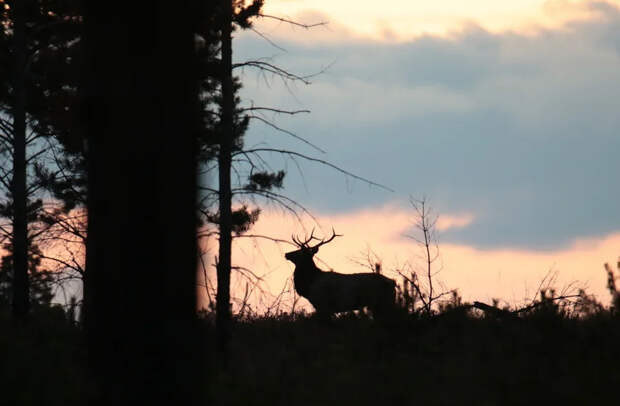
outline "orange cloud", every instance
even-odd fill
[[[436,284],[448,289],[457,288],[465,300],[490,301],[497,298],[512,304],[520,304],[534,297],[541,282],[552,270],[556,276],[554,286],[559,289],[574,283],[579,287],[585,287],[606,304],[609,298],[606,289],[606,275],[603,268],[603,262],[613,262],[620,252],[620,232],[599,238],[577,240],[570,247],[553,251],[543,251],[508,249],[492,249],[484,250],[465,245],[439,243],[441,272],[436,276]],[[414,240],[406,236],[414,221],[414,213],[391,204],[381,208],[362,210],[346,214],[317,216],[320,220],[318,226],[307,217],[300,221],[281,211],[266,210],[250,234],[265,235],[290,242],[292,234],[309,236],[314,224],[314,236],[330,236],[332,227],[343,236],[322,247],[315,259],[318,266],[324,269],[347,273],[368,271],[368,260],[380,260],[385,274],[399,280],[398,274],[393,270],[408,266],[414,269],[421,267],[420,250]],[[294,265],[284,259],[284,253],[296,249],[292,244],[278,243],[265,239],[240,238],[235,240],[233,262],[259,275],[263,280],[252,299],[252,305],[259,310],[274,303],[279,296],[282,310],[289,310],[294,298],[291,289],[291,279]],[[474,221],[473,216],[444,214],[436,225],[443,230],[454,227],[463,227]],[[244,295],[246,279],[236,277],[232,294],[238,297]],[[311,310],[310,306],[303,298],[297,305]],[[209,278],[216,279],[211,268]],[[216,253],[216,247],[212,244],[211,251]]]
[[[474,218],[472,214],[464,214],[462,215],[450,215],[440,216],[437,220],[436,225],[437,231],[445,231],[449,229],[457,228],[461,228],[465,227],[469,225],[473,222]]]
[[[306,22],[327,21],[339,31],[347,31],[356,36],[381,40],[403,40],[423,34],[446,35],[460,31],[470,26],[479,26],[492,32],[517,31],[522,33],[535,32],[542,28],[557,29],[569,22],[595,18],[598,14],[596,7],[592,7],[592,0],[517,0],[507,1],[485,0],[470,0],[466,2],[458,0],[438,0],[431,2],[418,2],[407,0],[395,0],[382,7],[373,2],[361,2],[354,0],[301,0],[297,1],[281,0],[272,0],[265,3],[265,14],[282,16]],[[319,20],[313,19],[307,20],[313,14],[322,13],[323,17]],[[610,0],[609,4],[620,5],[620,0]]]

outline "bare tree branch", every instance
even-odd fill
[[[67,262],[59,258],[52,257],[40,254],[40,258],[53,261],[65,266],[66,267],[75,271],[82,275],[84,274],[84,271],[82,267],[77,264],[78,263],[74,261],[74,265],[70,264]]]
[[[244,108],[240,109],[241,112],[250,111],[254,111],[258,110],[265,111],[269,111],[277,113],[292,115],[294,115],[302,113],[310,113],[310,110],[305,109],[299,110],[287,110],[274,108],[255,106],[251,106],[253,107]]]
[[[285,240],[265,235],[257,234],[239,234],[241,235],[237,235],[233,238],[257,238],[264,239],[272,241],[276,243],[282,243],[287,244],[292,246],[296,246],[294,244],[287,240]]]
[[[278,131],[286,134],[310,146],[316,150],[322,153],[326,153],[327,152],[314,144],[292,132],[277,126],[273,123],[259,116],[253,115],[249,115],[250,118],[258,120]]]
[[[12,134],[13,132],[13,127],[12,123],[8,120],[4,119],[5,118],[0,117],[0,129],[1,129],[7,133]],[[6,134],[1,136],[5,136],[6,138]]]
[[[278,45],[273,41],[265,34],[261,32],[253,27],[251,27],[251,30],[262,38],[266,41],[272,46],[284,52],[288,52],[287,50]]]
[[[42,155],[48,151],[44,148],[43,148],[38,151],[30,156],[26,159],[27,164],[31,164],[31,162],[35,160]]]
[[[241,67],[253,67],[258,69],[264,71],[277,75],[285,79],[296,81],[299,81],[307,85],[311,83],[309,79],[316,76],[323,72],[317,72],[319,73],[303,76],[298,75],[287,71],[277,66],[267,62],[257,60],[253,60],[240,63],[233,64],[233,69]]]
[[[246,273],[250,275],[258,282],[262,282],[263,278],[259,276],[250,269],[245,267],[239,266],[231,266],[231,269],[242,273]]]
[[[11,190],[10,181],[7,179],[12,176],[12,170],[8,171],[4,168],[0,166],[0,170],[3,172],[0,175],[0,183],[5,187],[7,191]]]
[[[341,173],[368,184],[394,193],[394,190],[388,187],[354,174],[339,167],[325,160],[313,157],[293,151],[281,149],[273,148],[254,148],[256,149],[245,150],[244,153],[271,152],[277,153],[285,155],[294,156],[310,161],[320,163],[324,165],[332,168]]]
[[[328,24],[329,23],[325,21],[311,24],[306,24],[298,22],[285,18],[266,14],[260,13],[259,16],[264,18],[271,19],[286,23],[295,26],[307,29],[319,26],[324,26]]]

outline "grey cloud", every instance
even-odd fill
[[[312,114],[305,117],[273,117],[277,123],[324,147],[329,152],[325,158],[355,173],[394,188],[397,192],[391,194],[339,175],[319,165],[304,163],[304,181],[296,172],[295,163],[268,156],[274,167],[288,167],[287,191],[293,198],[318,211],[338,212],[378,205],[394,200],[406,201],[407,195],[428,195],[439,212],[471,212],[476,218],[470,226],[442,234],[443,241],[467,243],[483,248],[506,247],[549,249],[564,246],[577,238],[598,236],[620,230],[620,189],[617,178],[620,173],[620,121],[619,117],[620,75],[620,12],[610,5],[595,3],[602,16],[594,22],[573,24],[559,31],[541,31],[538,35],[492,34],[474,27],[450,39],[427,37],[401,44],[363,43],[357,40],[301,45],[291,41],[279,40],[289,52],[275,57],[275,62],[296,72],[309,73],[336,61],[312,86],[288,89],[276,80],[265,81],[246,71],[244,96],[258,104],[292,108],[311,108]],[[248,144],[264,142],[313,154],[310,149],[257,123],[252,127]],[[237,42],[237,58],[242,59],[278,53],[262,40],[244,35]]]

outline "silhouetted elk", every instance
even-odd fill
[[[300,249],[285,254],[285,258],[295,264],[294,279],[294,285],[298,294],[309,300],[316,310],[317,314],[329,315],[335,313],[362,309],[367,306],[376,318],[392,310],[395,304],[395,281],[377,273],[364,273],[346,274],[323,271],[315,265],[313,258],[320,246],[330,242],[338,235],[332,229],[333,233],[329,239],[319,239],[312,234],[306,241],[297,240],[293,235],[292,240]],[[320,241],[314,246],[309,246],[312,240]]]

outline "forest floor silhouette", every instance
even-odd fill
[[[237,324],[232,346],[232,358],[230,371],[214,376],[210,382],[211,392],[221,405],[253,404],[340,405],[416,404],[445,405],[599,404],[618,398],[614,382],[620,382],[620,372],[616,366],[620,355],[620,320],[605,312],[580,319],[568,318],[553,312],[539,311],[514,319],[475,316],[461,309],[453,309],[432,317],[408,316],[389,325],[381,325],[367,318],[350,315],[342,317],[327,325],[306,317],[293,318],[289,316],[248,320]]]
[[[555,307],[538,308],[514,318],[504,318],[463,307],[455,307],[432,316],[404,314],[387,323],[376,322],[362,314],[345,314],[326,322],[305,314],[253,317],[235,321],[232,332],[230,360],[225,370],[218,369],[212,314],[202,314],[203,326],[208,339],[204,344],[208,349],[204,364],[208,371],[207,386],[212,405],[346,405],[410,404],[443,405],[601,404],[618,398],[616,383],[620,381],[620,371],[617,367],[620,356],[620,318],[610,310],[575,317],[564,314]],[[37,405],[62,405],[85,404],[98,395],[96,383],[88,372],[85,344],[80,329],[62,319],[62,312],[46,312],[35,317],[28,328],[14,326],[5,312],[0,318],[0,346],[2,353],[0,372],[2,404]]]

